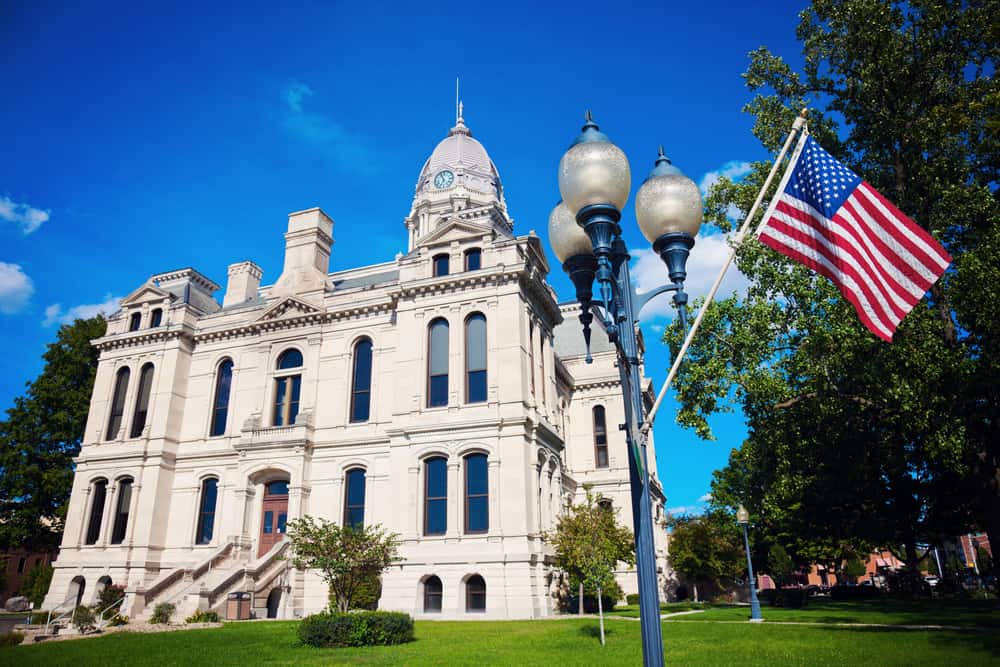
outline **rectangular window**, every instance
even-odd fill
[[[603,406],[594,406],[593,413],[595,448],[595,464],[597,468],[605,468],[609,467],[608,449],[605,410]]]
[[[465,271],[473,271],[481,269],[481,251],[478,249],[470,249],[465,254],[465,264],[466,262]]]
[[[433,257],[433,276],[445,276],[449,275],[449,256],[446,254],[441,254]]]
[[[301,383],[301,375],[278,378],[276,386],[273,422],[273,426],[281,426],[294,425],[298,413]]]
[[[95,544],[99,538],[106,498],[107,486],[107,481],[102,480],[94,484],[94,491],[86,539],[85,543],[89,545]]]
[[[214,531],[214,523],[217,498],[217,480],[214,478],[210,478],[203,481],[196,538],[196,544],[207,544],[211,543]]]
[[[465,520],[465,533],[486,533],[489,528],[488,468],[487,457],[482,454],[473,454],[465,458],[466,505]]]
[[[283,535],[286,531],[287,517],[287,513],[279,513],[277,517],[277,527],[276,532]]]
[[[271,534],[273,531],[273,522],[274,516],[272,511],[266,511],[264,515],[264,522],[263,533],[267,534]]]
[[[426,476],[425,497],[425,527],[424,534],[429,535],[444,535],[447,528],[447,465],[444,458],[436,458],[427,461],[425,465]]]
[[[111,544],[121,544],[124,540],[128,524],[132,490],[132,480],[124,480],[119,482],[116,506],[115,519],[112,533]]]

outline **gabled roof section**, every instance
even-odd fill
[[[452,219],[443,223],[436,229],[417,241],[417,247],[440,245],[446,245],[455,240],[465,240],[493,233],[493,226],[489,224],[480,224],[459,219]]]
[[[176,296],[150,283],[146,283],[120,301],[121,307],[133,306],[148,302],[159,302],[166,298],[172,301],[176,299]]]
[[[321,313],[321,309],[293,296],[287,296],[272,306],[266,309],[255,321],[260,322],[270,320],[275,320],[312,314]]]

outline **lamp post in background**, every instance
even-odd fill
[[[554,208],[549,218],[549,236],[552,249],[573,282],[581,309],[580,318],[587,347],[587,363],[592,361],[590,354],[591,324],[596,313],[616,350],[625,406],[625,431],[629,454],[629,464],[644,663],[648,667],[662,667],[664,662],[646,440],[640,431],[644,410],[636,326],[637,314],[649,299],[670,291],[685,329],[687,296],[683,289],[687,258],[701,223],[703,206],[698,186],[669,162],[661,147],[655,166],[636,194],[636,217],[640,230],[666,264],[671,283],[638,296],[632,288],[628,266],[629,254],[619,224],[621,212],[630,195],[631,177],[627,156],[594,124],[589,111],[581,134],[562,157],[559,167],[559,186],[563,201]]]
[[[749,514],[745,507],[741,504],[738,509],[736,514],[737,518],[737,523],[742,526],[744,536],[748,569],[748,582],[751,604],[751,613],[750,622],[763,622],[758,598],[756,592],[756,585],[752,563],[748,535]]]

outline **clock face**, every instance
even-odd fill
[[[448,187],[454,182],[454,176],[452,172],[448,170],[444,170],[437,173],[434,179],[434,186],[440,189]]]

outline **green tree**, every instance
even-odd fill
[[[775,577],[779,586],[788,584],[796,570],[796,566],[792,558],[784,547],[779,544],[773,544],[768,551],[768,572]]]
[[[0,549],[22,547],[34,551],[52,551],[58,546],[72,483],[73,459],[79,452],[88,413],[98,354],[90,341],[103,335],[106,329],[104,318],[98,316],[62,326],[42,357],[45,363],[39,376],[28,384],[25,394],[15,399],[14,406],[7,411],[7,419],[0,424]]]
[[[328,586],[331,602],[331,610],[345,613],[352,608],[354,598],[361,589],[367,586],[392,564],[399,561],[400,535],[389,532],[380,525],[359,528],[347,527],[308,515],[287,523],[287,535],[291,542],[291,563],[298,568],[318,570]]]
[[[698,600],[698,583],[704,583],[717,590],[724,588],[743,572],[746,566],[742,537],[733,516],[716,508],[702,516],[683,516],[673,517],[668,521],[671,528],[669,561],[674,570],[685,575],[694,584],[694,600]]]
[[[572,505],[559,517],[555,531],[545,537],[555,549],[556,564],[568,574],[571,584],[577,583],[580,591],[579,602],[581,615],[583,610],[583,595],[585,590],[594,591],[598,600],[601,644],[605,644],[602,592],[617,589],[614,573],[619,562],[630,565],[635,562],[633,536],[631,531],[618,524],[615,509],[601,505],[589,486],[585,486],[586,495],[583,503]]]
[[[21,584],[21,594],[27,597],[34,605],[35,609],[39,609],[42,604],[50,586],[54,571],[53,567],[48,564],[40,564],[30,569],[26,574]]]
[[[749,436],[713,483],[713,496],[720,505],[742,497],[774,540],[789,545],[794,555],[830,562],[874,546],[891,547],[916,578],[923,544],[937,544],[977,523],[989,533],[993,548],[1000,547],[1000,204],[997,193],[1000,158],[1000,86],[994,74],[1000,43],[997,33],[998,2],[816,0],[802,13],[797,35],[803,46],[804,66],[800,74],[764,47],[753,52],[745,79],[756,96],[744,109],[755,117],[754,134],[775,153],[799,109],[809,107],[810,130],[823,145],[944,243],[954,258],[953,266],[904,320],[890,346],[868,332],[830,282],[752,240],[739,249],[736,263],[752,283],[745,298],[732,297],[713,304],[677,381],[681,422],[711,438],[707,417],[735,402],[748,418]],[[730,228],[729,207],[748,211],[770,166],[760,162],[742,183],[722,179],[706,199],[707,218],[722,229]],[[675,350],[681,342],[676,326],[665,337]]]

